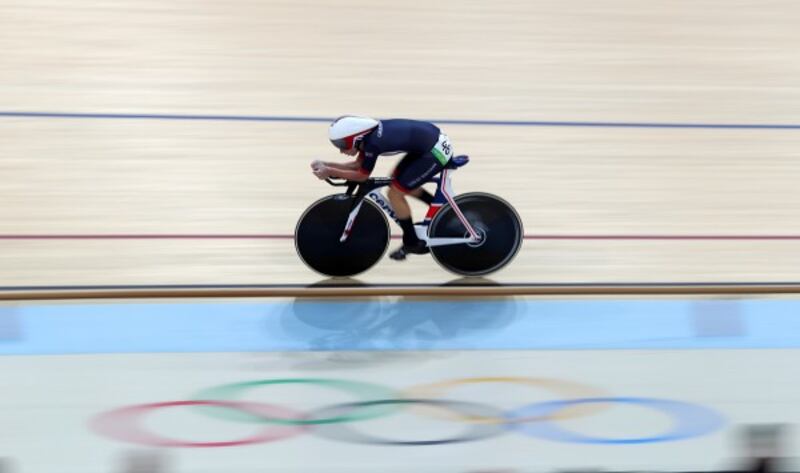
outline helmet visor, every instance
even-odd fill
[[[331,141],[333,145],[341,150],[348,150],[350,145],[351,147],[352,145],[352,140],[350,140],[350,144],[348,147],[348,138],[340,138],[342,139],[337,139],[331,140]]]
[[[365,133],[361,133],[338,139],[331,139],[332,144],[341,150],[351,150],[355,144]]]

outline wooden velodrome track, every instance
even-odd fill
[[[491,279],[502,284],[548,284],[707,283],[705,291],[797,291],[800,267],[800,124],[800,4],[794,1],[697,0],[693,1],[582,0],[442,1],[146,0],[73,1],[0,0],[0,247],[0,297],[19,297],[13,287],[31,286],[312,284],[322,279],[299,262],[290,237],[298,216],[309,203],[333,190],[311,176],[307,163],[316,158],[339,159],[326,139],[326,120],[290,120],[299,117],[327,119],[346,113],[436,120],[452,138],[457,152],[470,154],[473,162],[455,175],[456,191],[491,191],[511,201],[522,215],[528,237],[516,261]],[[385,260],[358,280],[370,284],[440,284],[457,279],[424,256],[401,264]],[[375,174],[388,173],[396,159],[381,160]],[[716,283],[787,283],[746,288]]]

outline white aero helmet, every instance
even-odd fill
[[[379,121],[368,117],[354,116],[346,115],[338,118],[329,126],[329,138],[333,145],[342,150],[351,150],[360,139],[379,125]]]

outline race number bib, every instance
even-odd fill
[[[436,158],[442,165],[446,165],[452,157],[453,153],[453,149],[450,141],[447,135],[441,133],[438,141],[432,150],[432,152]]]

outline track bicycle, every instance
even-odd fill
[[[452,173],[469,162],[469,156],[454,156],[441,172],[426,182],[438,185],[424,221],[414,224],[418,238],[426,243],[434,260],[446,270],[462,276],[483,276],[497,271],[511,262],[520,249],[523,239],[523,224],[518,214],[511,204],[496,195],[482,192],[474,192],[456,195],[452,187]],[[321,274],[334,277],[348,277],[367,271],[382,258],[388,247],[390,239],[389,219],[399,221],[387,198],[380,193],[378,189],[391,185],[392,178],[378,177],[359,182],[329,178],[325,180],[332,186],[347,187],[345,192],[325,196],[309,206],[300,217],[295,230],[295,244],[298,255],[307,266]]]

